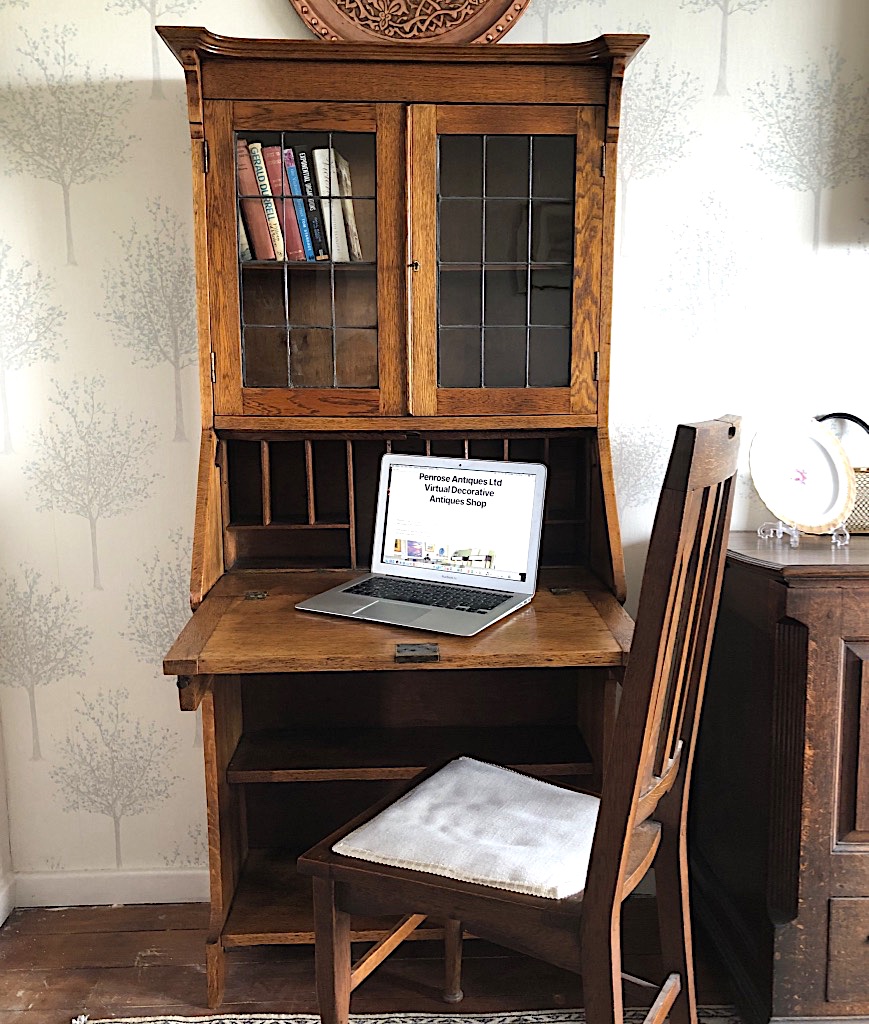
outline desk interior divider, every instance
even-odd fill
[[[272,435],[255,438],[230,434],[222,436],[217,454],[223,477],[224,541],[226,569],[291,568],[364,568],[370,565],[380,459],[386,452],[447,457],[544,463],[549,468],[541,550],[541,567],[588,565],[590,474],[594,455],[588,430],[553,432],[458,435],[445,433],[344,436],[321,434]]]

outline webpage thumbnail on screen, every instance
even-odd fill
[[[401,465],[390,468],[382,558],[383,563],[521,581],[526,578],[534,503],[535,479],[534,474],[435,469]]]

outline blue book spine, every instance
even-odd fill
[[[303,148],[295,148],[294,154],[305,203],[305,208],[308,219],[315,260],[329,260],[329,249],[325,234],[323,223],[320,216],[318,196],[309,158],[310,150]]]
[[[290,189],[290,194],[293,198],[293,205],[301,237],[306,260],[313,261],[315,257],[310,229],[305,209],[305,205],[300,181],[293,154],[291,149],[284,149],[284,156],[285,169]]]

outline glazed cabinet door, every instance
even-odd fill
[[[409,110],[411,266],[409,281],[411,307],[409,404],[414,415],[597,414],[596,356],[600,346],[604,114],[600,107],[417,105]]]
[[[406,245],[404,169],[404,121],[398,105],[208,101],[204,112],[211,159],[206,181],[214,403],[217,416],[346,416],[397,415],[403,411]]]

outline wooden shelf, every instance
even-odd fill
[[[568,272],[572,271],[572,263],[561,261],[544,262],[540,261],[530,262],[501,262],[488,260],[484,262],[453,262],[441,261],[438,265],[440,270],[448,272],[459,271],[480,271],[484,270],[505,271],[515,270],[526,271],[530,268],[531,272],[539,270],[563,270]]]
[[[295,854],[289,851],[274,849],[257,849],[250,851],[240,876],[228,918],[224,926],[221,941],[225,948],[274,944],[314,944],[311,879],[298,876],[295,867]],[[376,941],[396,923],[393,918],[353,918],[352,933],[354,941]],[[443,938],[443,930],[439,925],[426,923],[409,937],[414,940]]]
[[[316,530],[347,530],[351,529],[351,524],[346,522],[290,522],[279,520],[273,520],[267,524],[260,522],[236,522],[228,524],[227,531],[231,533],[242,531],[262,532],[266,531],[272,533],[283,531]]]
[[[331,780],[385,780],[410,778],[427,766],[457,754],[469,754],[476,758],[555,778],[591,774],[593,760],[577,728],[561,726],[518,726],[484,729],[471,727],[327,728],[265,730],[243,735],[226,770],[229,783],[294,782],[317,782]]]
[[[301,268],[320,271],[324,268],[328,269],[330,267],[357,269],[377,267],[376,262],[371,260],[355,261],[340,261],[336,262],[329,260],[249,260],[239,263],[243,270],[279,270],[285,267],[296,269]],[[552,264],[545,264],[546,268]]]
[[[303,560],[301,555],[290,557],[285,555],[268,553],[258,556],[240,556],[232,563],[232,570],[240,572],[287,571],[291,571],[313,567],[321,569],[331,568],[334,563],[334,558],[324,555],[317,557],[312,556],[308,557],[305,566],[301,564]]]

